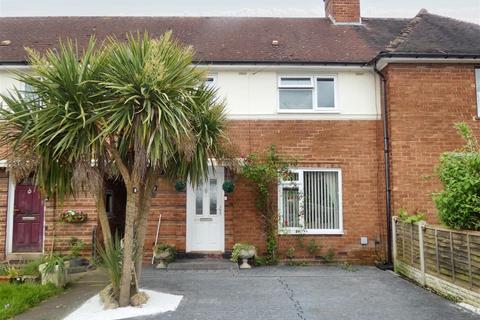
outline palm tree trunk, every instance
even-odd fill
[[[104,193],[104,189],[103,187],[98,190],[97,189],[95,197],[96,207],[100,224],[102,230],[103,240],[105,247],[108,247],[112,241],[112,236],[108,219],[107,213],[106,213]]]
[[[141,202],[139,205],[140,211],[138,217],[137,228],[136,233],[137,237],[137,252],[135,264],[135,269],[137,277],[140,279],[142,271],[142,266],[144,249],[147,224],[151,206],[151,201],[153,196],[152,191],[153,186],[156,179],[149,175],[147,179],[145,186],[142,191]]]
[[[137,197],[136,193],[133,193],[133,185],[126,185],[127,191],[126,211],[125,228],[123,255],[122,273],[120,285],[119,306],[122,307],[128,306],[130,302],[132,277],[133,263],[134,239],[134,228],[136,212],[136,203]]]

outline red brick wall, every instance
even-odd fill
[[[8,188],[8,176],[4,169],[1,169],[0,172],[0,259],[4,259],[5,257],[6,240],[7,232],[7,210]]]
[[[431,197],[431,193],[439,190],[441,186],[434,175],[434,169],[438,162],[439,157],[443,152],[454,150],[462,145],[462,139],[455,133],[454,124],[458,122],[466,122],[479,134],[479,122],[475,120],[476,108],[474,65],[430,64],[422,65],[398,64],[389,66],[385,73],[387,77],[390,136],[391,145],[392,183],[392,202],[393,212],[397,213],[401,207],[411,211],[419,210],[428,214],[428,220],[433,223],[437,222],[436,211]]]
[[[383,191],[378,188],[380,160],[377,147],[381,140],[381,122],[376,120],[364,121],[230,121],[229,133],[238,149],[239,155],[244,156],[252,152],[261,152],[272,144],[276,145],[279,153],[291,156],[297,159],[300,167],[329,167],[342,169],[343,187],[343,213],[344,235],[312,236],[306,237],[306,241],[313,239],[326,250],[332,248],[336,254],[336,258],[353,262],[372,263],[384,254],[384,213],[381,195]],[[145,245],[145,261],[151,257],[151,249],[155,239],[158,215],[162,213],[162,220],[159,241],[175,245],[178,251],[185,251],[186,229],[186,193],[175,191],[173,184],[166,181],[159,181],[157,194],[152,203]],[[255,205],[255,187],[247,181],[237,177],[235,191],[229,195],[225,205],[225,247],[228,252],[236,242],[249,242],[258,246],[261,253],[265,251],[265,241]],[[62,207],[66,209],[83,210],[89,214],[89,222],[79,225],[68,225],[58,222],[62,208],[57,208],[54,213],[52,200],[47,203],[45,251],[49,251],[55,238],[55,250],[65,252],[68,248],[68,240],[73,236],[83,239],[90,245],[91,233],[97,222],[93,200],[85,195],[76,199],[67,199]],[[297,236],[284,235],[280,236],[280,250],[283,255],[290,246],[297,246]],[[360,236],[366,236],[370,239],[367,247],[360,245]],[[302,250],[297,250],[298,256],[307,256]],[[380,244],[375,244],[375,240],[379,240]]]
[[[325,0],[325,12],[327,17],[333,17],[336,23],[356,23],[360,22],[360,0]]]
[[[378,188],[379,157],[377,146],[380,138],[381,121],[299,121],[231,121],[230,136],[236,137],[235,142],[243,155],[256,151],[262,151],[272,144],[276,145],[279,153],[295,157],[299,167],[330,167],[342,169],[343,185],[343,209],[344,235],[314,236],[306,237],[306,240],[314,239],[326,249],[332,247],[339,258],[355,262],[374,262],[379,256],[383,256],[384,244],[383,240],[384,212],[381,195],[383,191]],[[254,201],[254,189],[239,179],[232,199],[235,242],[244,241],[252,242],[264,251],[264,239],[258,221]],[[297,243],[296,236],[284,235],[280,237],[280,249],[283,254],[289,247]],[[360,236],[366,236],[370,239],[367,247],[361,247]],[[382,241],[375,249],[375,239]],[[296,251],[301,255],[305,253]]]

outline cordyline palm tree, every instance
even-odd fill
[[[16,90],[2,97],[8,108],[1,108],[0,115],[3,121],[0,133],[0,144],[9,151],[6,156],[11,172],[19,178],[34,173],[36,183],[46,195],[62,200],[67,196],[87,190],[94,196],[105,243],[108,244],[112,239],[104,202],[104,176],[107,172],[107,164],[105,160],[105,150],[98,139],[99,131],[94,121],[96,108],[99,102],[97,84],[103,64],[103,52],[94,53],[94,43],[92,39],[81,57],[71,41],[60,45],[59,52],[49,51],[43,56],[34,51],[28,50],[29,60],[32,72],[26,73],[16,72],[17,79],[32,88],[28,93]],[[97,164],[92,166],[93,160]]]
[[[18,92],[4,98],[10,110],[2,113],[7,129],[15,129],[13,134],[6,134],[1,138],[4,142],[14,146],[34,149],[35,166],[37,181],[47,192],[69,194],[72,187],[70,180],[75,176],[94,177],[96,199],[103,201],[103,177],[111,166],[120,174],[126,187],[127,197],[122,269],[119,292],[119,306],[129,305],[131,295],[137,292],[135,275],[140,276],[147,220],[156,181],[162,176],[171,179],[188,179],[194,185],[206,179],[210,159],[225,157],[225,127],[224,104],[216,98],[215,90],[204,85],[205,72],[192,65],[193,50],[172,40],[170,32],[155,40],[146,35],[128,36],[127,42],[120,42],[114,38],[108,39],[99,52],[94,50],[93,40],[83,54],[78,55],[71,43],[61,47],[59,53],[50,51],[44,56],[30,51],[30,59],[35,73],[18,75],[19,79],[33,87],[38,98],[36,103],[23,99]],[[103,202],[97,209],[105,210]]]
[[[131,291],[132,270],[136,269],[137,275],[140,273],[147,219],[155,182],[162,175],[172,178],[188,178],[193,184],[197,184],[207,176],[209,159],[223,157],[223,150],[225,118],[223,103],[216,99],[215,90],[204,86],[205,72],[192,66],[193,50],[189,47],[184,47],[172,40],[171,33],[167,33],[157,40],[150,39],[148,35],[129,36],[125,43],[113,39],[109,40],[107,58],[101,84],[106,107],[99,110],[102,139],[124,181],[127,192],[123,264],[119,303],[122,307],[129,303],[130,296],[135,290]],[[134,267],[134,250],[136,258]]]

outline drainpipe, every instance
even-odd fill
[[[386,84],[387,80],[377,67],[377,58],[373,62],[374,67],[374,71],[378,74],[381,80],[382,111],[383,115],[383,138],[384,142],[383,144],[385,175],[385,191],[386,211],[387,233],[387,260],[385,264],[377,267],[383,270],[393,270],[392,247],[392,238],[391,221],[392,223],[391,214],[391,203],[390,160],[389,138],[388,119],[388,112],[387,103]]]

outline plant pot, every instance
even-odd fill
[[[46,264],[41,264],[38,269],[39,269],[41,276],[41,285],[45,285],[49,283],[53,283],[56,287],[60,288],[64,288],[68,281],[67,268],[61,269],[58,265],[56,266],[55,267],[54,271],[50,272],[46,272],[45,270]]]
[[[240,265],[240,269],[250,269],[251,267],[248,263],[248,259],[252,258],[254,257],[256,252],[254,247],[253,247],[249,249],[243,249],[239,251],[239,255],[238,255],[242,260],[242,264]]]
[[[24,279],[20,276],[16,276],[18,277],[11,277],[9,281],[10,283],[15,284],[20,284],[24,283]]]
[[[156,265],[156,269],[166,269],[168,264],[167,261],[169,257],[170,259],[171,252],[168,250],[165,250],[161,251],[155,252],[155,259],[158,259],[160,262]]]

